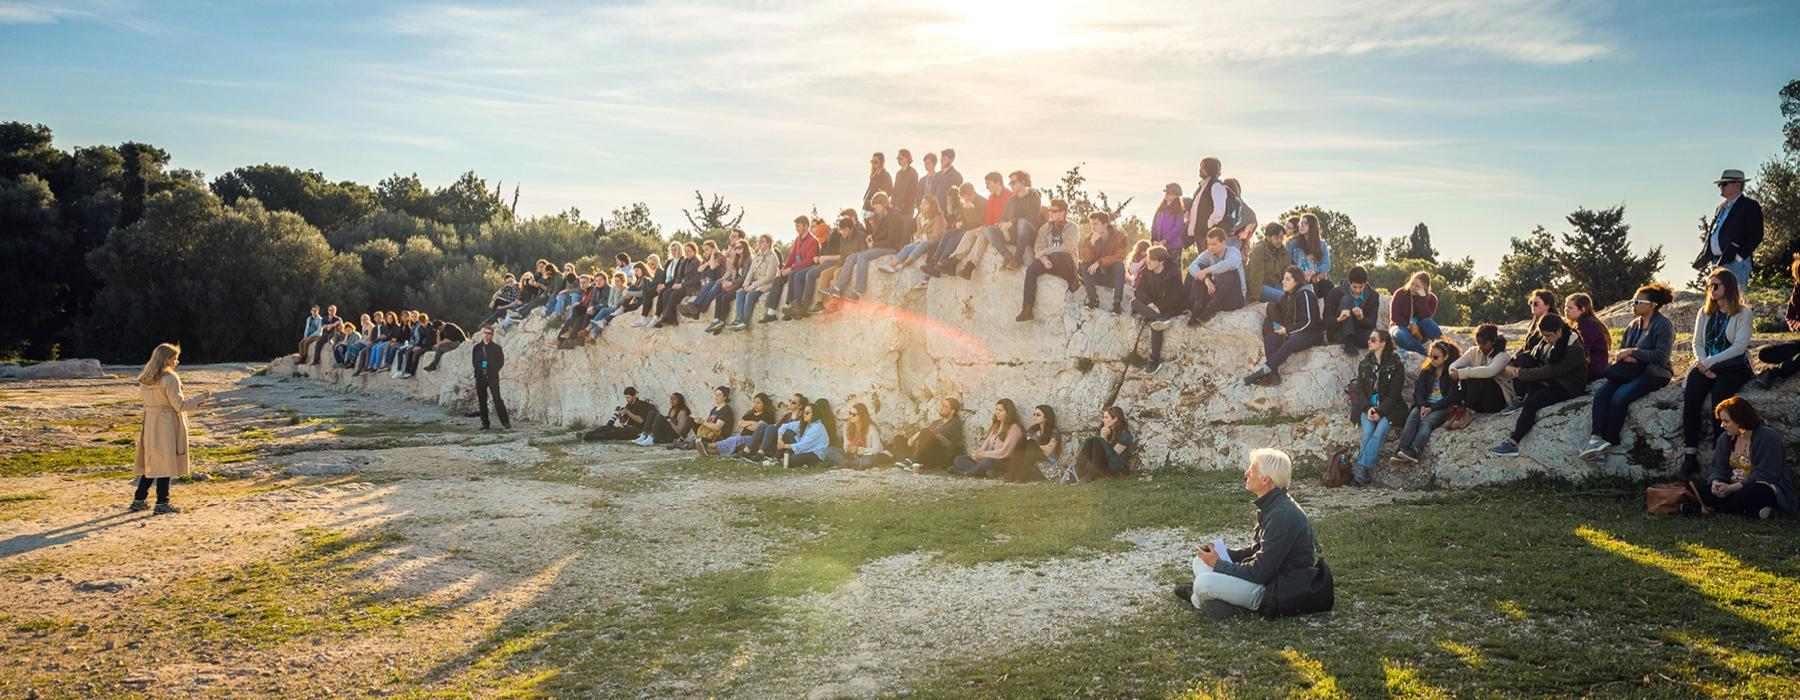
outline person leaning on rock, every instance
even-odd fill
[[[509,415],[499,389],[498,380],[505,363],[504,351],[493,339],[494,330],[491,325],[481,328],[481,339],[472,348],[471,356],[479,414],[483,430],[490,429],[488,403],[490,396],[495,405],[501,425],[510,430]]]
[[[180,347],[165,342],[155,348],[150,359],[138,377],[140,395],[144,403],[144,424],[136,449],[134,469],[138,478],[134,498],[128,510],[137,511],[151,509],[146,501],[150,487],[155,484],[157,500],[153,511],[157,514],[181,512],[168,500],[171,478],[187,476],[190,470],[186,413],[196,409],[211,398],[211,391],[192,398],[185,396],[175,369],[179,363]]]

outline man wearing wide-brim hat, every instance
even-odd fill
[[[1758,202],[1743,194],[1746,178],[1742,170],[1726,169],[1715,182],[1723,201],[1715,212],[1700,255],[1696,258],[1695,267],[1703,272],[1719,266],[1731,271],[1737,278],[1741,288],[1747,292],[1752,268],[1752,256],[1764,237],[1763,211]]]

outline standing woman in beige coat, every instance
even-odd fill
[[[151,358],[138,378],[140,393],[144,402],[144,425],[137,444],[135,469],[138,479],[135,495],[129,511],[142,511],[150,508],[146,501],[151,484],[155,485],[158,497],[153,511],[158,514],[181,512],[168,502],[171,478],[188,475],[190,469],[186,412],[194,410],[212,397],[210,391],[191,398],[185,396],[175,369],[179,363],[180,347],[166,343],[156,347]]]

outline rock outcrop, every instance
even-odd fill
[[[11,379],[23,381],[54,379],[75,379],[104,378],[109,376],[103,369],[101,363],[95,359],[72,359],[50,361],[22,366],[15,363],[0,364],[0,379]]]
[[[611,415],[627,385],[664,407],[669,392],[682,392],[704,412],[714,385],[731,386],[740,411],[757,392],[825,397],[842,411],[844,402],[866,402],[885,435],[902,434],[926,420],[941,396],[961,399],[971,442],[980,439],[997,399],[1012,398],[1027,418],[1035,404],[1052,405],[1072,443],[1094,433],[1103,408],[1116,402],[1125,409],[1141,442],[1140,468],[1238,469],[1252,448],[1274,445],[1315,464],[1358,438],[1343,391],[1355,374],[1355,360],[1333,346],[1298,353],[1283,369],[1284,383],[1273,388],[1246,386],[1240,381],[1263,357],[1259,328],[1264,305],[1220,315],[1198,329],[1178,325],[1168,332],[1162,371],[1144,374],[1151,333],[1139,320],[1109,313],[1108,289],[1102,310],[1086,309],[1057,277],[1041,277],[1036,321],[1015,323],[1023,276],[999,271],[991,255],[972,281],[942,277],[925,286],[920,272],[873,273],[863,301],[830,315],[753,326],[749,332],[708,336],[701,321],[658,330],[631,328],[629,316],[614,322],[599,342],[571,350],[549,349],[556,321],[535,315],[499,336],[509,361],[500,386],[514,414],[557,425],[594,425]],[[1467,430],[1437,432],[1425,463],[1406,469],[1380,468],[1379,479],[1396,484],[1470,485],[1515,480],[1535,471],[1578,481],[1599,475],[1635,478],[1668,470],[1679,461],[1679,383],[1641,400],[1628,422],[1627,454],[1600,465],[1574,458],[1589,434],[1587,401],[1575,400],[1546,411],[1523,446],[1524,456],[1501,458],[1485,454],[1512,426],[1512,417],[1479,416]],[[447,354],[440,369],[405,381],[325,367],[295,367],[293,356],[274,361],[272,372],[312,375],[345,390],[397,392],[465,411],[473,403],[467,346]],[[1770,416],[1796,415],[1791,385],[1778,397],[1748,392]]]

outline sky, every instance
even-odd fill
[[[1277,3],[1153,0],[1112,3],[1036,0],[539,2],[134,2],[130,0],[0,0],[0,119],[48,124],[62,147],[142,141],[170,150],[175,166],[216,174],[268,161],[373,185],[393,173],[416,173],[429,185],[444,186],[469,169],[520,194],[520,214],[553,214],[575,206],[591,221],[639,200],[668,231],[684,227],[695,189],[745,207],[745,229],[785,235],[795,214],[856,205],[866,184],[869,153],[955,148],[965,178],[1023,168],[1044,186],[1080,162],[1090,190],[1136,199],[1127,211],[1148,219],[1166,182],[1192,190],[1201,157],[1217,156],[1264,219],[1299,203],[1347,212],[1365,235],[1399,236],[1424,221],[1443,255],[1475,257],[1478,271],[1493,271],[1513,238],[1539,225],[1562,232],[1570,210],[1625,205],[1638,250],[1661,244],[1677,269],[1696,247],[1695,221],[1719,202],[1712,181],[1725,167],[1753,171],[1780,150],[1779,88],[1800,75],[1800,2],[1291,0]]]

